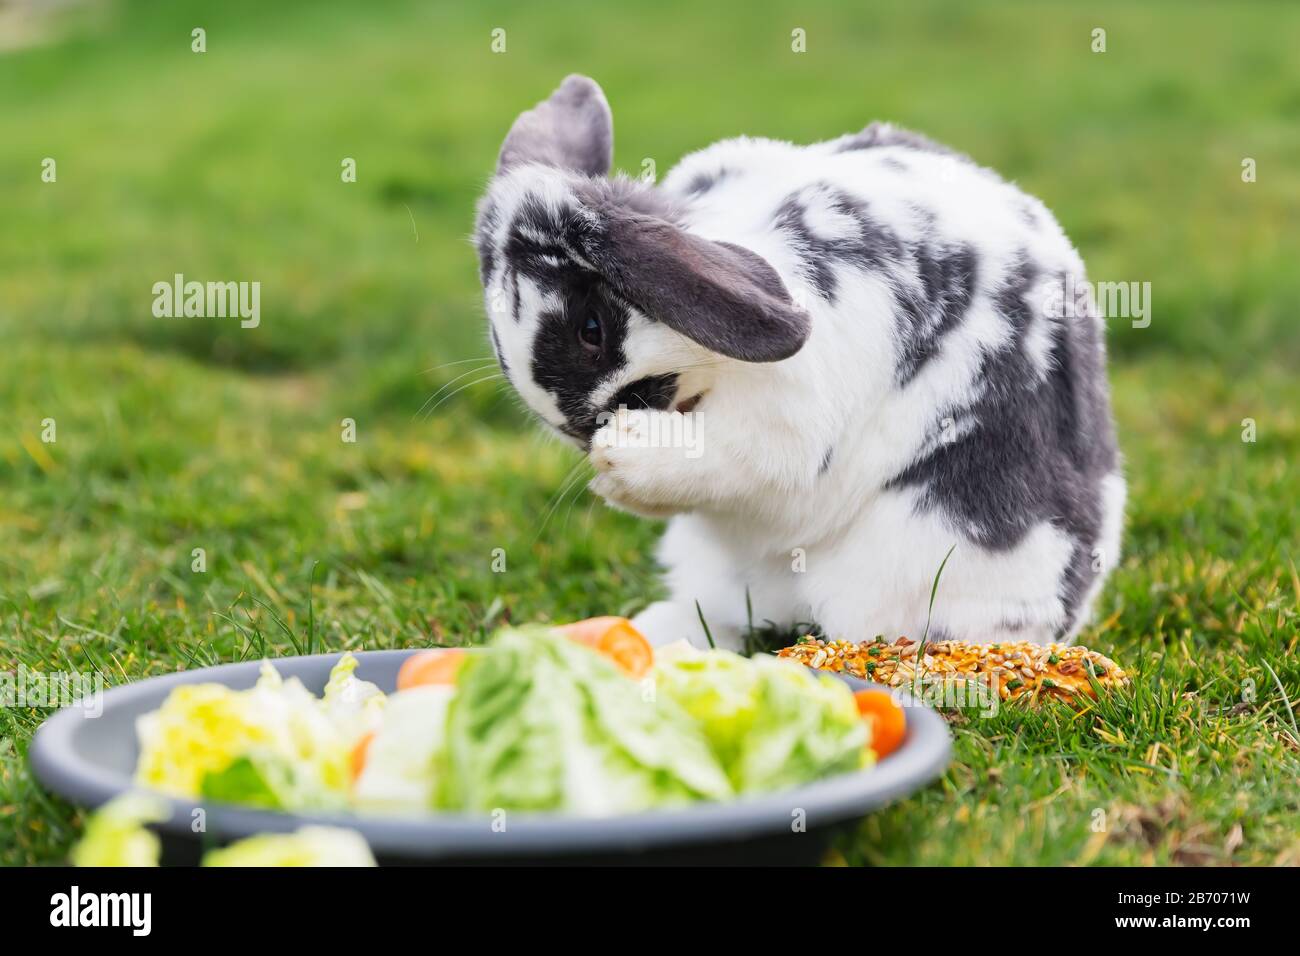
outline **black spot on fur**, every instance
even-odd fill
[[[566,420],[565,432],[588,442],[597,428],[596,417],[601,410],[591,405],[590,396],[600,382],[618,371],[626,362],[623,346],[627,331],[629,313],[627,307],[615,297],[593,272],[572,268],[557,279],[550,289],[566,303],[564,310],[547,310],[542,313],[532,347],[532,379],[553,395]],[[594,356],[579,345],[578,332],[589,315],[601,323],[603,342],[600,353]]]
[[[823,475],[830,469],[834,454],[834,446],[830,446],[826,450],[822,458],[818,471],[818,476]]]
[[[804,271],[822,297],[833,303],[836,299],[837,283],[834,266],[845,265],[868,270],[880,270],[900,264],[906,253],[905,247],[894,231],[873,218],[864,202],[824,183],[797,192],[786,198],[775,211],[774,226],[785,234],[787,240],[799,255]],[[808,225],[808,208],[813,203],[823,204],[853,222],[849,235],[820,236]]]
[[[498,334],[494,326],[489,325],[490,335],[494,350],[496,356],[500,367],[507,380],[510,380],[510,369],[507,361],[504,356]]]
[[[715,171],[702,172],[693,177],[686,187],[686,194],[694,198],[701,196],[710,191],[728,176],[728,170],[723,167]]]
[[[880,160],[880,164],[893,170],[906,173],[912,168],[906,163],[894,156],[886,156]]]
[[[965,243],[949,246],[936,244],[927,238],[907,242],[872,216],[866,203],[824,183],[789,195],[776,210],[774,224],[800,256],[802,269],[822,297],[834,304],[837,292],[836,267],[843,266],[881,273],[887,278],[898,306],[901,352],[896,374],[900,385],[909,382],[939,349],[942,337],[960,324],[975,294],[978,260],[973,247]],[[820,236],[808,224],[808,209],[815,204],[829,209],[853,223],[847,235]],[[913,211],[920,223],[923,237],[933,231],[935,216],[932,211],[915,205]]]
[[[975,295],[977,259],[974,248],[964,243],[949,248],[919,242],[911,250],[916,283],[901,281],[895,283],[895,298],[899,306],[901,348],[896,375],[900,386],[909,383],[939,350],[944,336],[959,325]]]
[[[1046,520],[1075,541],[1072,558],[1059,593],[1068,616],[1062,634],[1072,628],[1082,598],[1094,578],[1092,557],[1102,526],[1101,481],[1117,469],[1117,453],[1106,393],[1102,347],[1095,321],[1084,316],[1055,326],[1049,364],[1043,377],[1025,350],[1024,334],[1034,316],[1027,295],[1039,272],[1026,253],[998,291],[994,302],[1016,332],[1008,345],[985,354],[978,377],[981,393],[965,413],[972,426],[951,442],[937,444],[888,483],[888,487],[914,487],[921,490],[921,508],[944,510],[971,540],[991,551],[1005,551],[1018,545],[1031,528]]]
[[[671,406],[676,395],[679,377],[675,374],[663,374],[640,379],[623,386],[614,396],[609,403],[609,409],[614,410],[620,407],[636,410],[645,409],[666,410]]]
[[[504,254],[511,268],[544,287],[555,283],[566,268],[573,266],[562,240],[563,231],[569,224],[567,220],[575,214],[557,216],[540,202],[528,201],[521,208],[509,230],[504,245]]]

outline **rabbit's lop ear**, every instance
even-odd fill
[[[612,163],[613,143],[612,114],[600,86],[589,77],[573,74],[568,76],[551,96],[516,118],[502,146],[497,167],[498,174],[522,163],[539,163],[596,177],[607,176]]]
[[[599,258],[592,265],[640,310],[714,352],[748,362],[774,362],[798,353],[811,332],[810,316],[795,305],[775,269],[761,256],[740,246],[700,238],[663,219],[620,209],[609,215]]]

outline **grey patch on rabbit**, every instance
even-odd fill
[[[1000,311],[1017,332],[1008,344],[985,353],[977,380],[984,386],[968,411],[975,424],[952,442],[939,443],[889,482],[886,487],[916,487],[922,490],[921,507],[946,512],[980,546],[996,552],[1014,548],[1033,527],[1046,520],[1073,540],[1072,554],[1058,591],[1068,619],[1058,633],[1070,632],[1082,599],[1096,575],[1089,560],[1102,531],[1101,481],[1117,467],[1117,452],[1110,413],[1096,382],[1102,353],[1096,326],[1090,320],[1055,326],[1046,378],[1040,379],[1024,347],[1023,333],[1033,318],[1027,296],[1039,269],[1025,253],[994,297]]]
[[[728,176],[729,172],[726,168],[721,168],[715,171],[702,173],[695,176],[686,187],[685,193],[692,198],[697,198],[712,190]]]
[[[846,152],[885,147],[900,147],[949,156],[968,162],[972,162],[968,156],[915,132],[878,121],[870,124],[858,133],[848,135],[837,141],[837,152]]]
[[[899,330],[901,345],[896,374],[899,385],[907,385],[939,351],[943,338],[960,324],[975,295],[978,258],[973,248],[964,242],[951,248],[919,242],[911,248],[912,267],[919,284],[908,287],[896,284],[895,296],[900,312]]]
[[[821,476],[827,473],[832,463],[834,455],[834,446],[830,446],[826,450],[821,460],[818,470],[818,475]]]
[[[901,344],[897,378],[900,385],[909,383],[939,348],[941,338],[959,325],[974,297],[978,259],[974,249],[966,242],[947,246],[926,240],[906,242],[893,230],[877,221],[860,201],[828,185],[819,183],[813,190],[805,188],[787,197],[777,209],[774,224],[797,250],[803,270],[820,295],[832,304],[836,301],[838,286],[835,268],[841,266],[882,273],[888,278],[898,309],[898,330]],[[809,207],[820,202],[855,225],[850,235],[820,236],[808,224]],[[926,233],[934,228],[934,212],[915,205],[912,210]]]
[[[499,337],[495,327],[490,326],[490,335],[495,355],[502,371],[508,382],[510,379],[510,370],[509,365],[504,356]]]
[[[906,253],[905,246],[894,231],[875,220],[869,213],[864,203],[824,182],[796,191],[780,203],[773,216],[773,226],[784,235],[799,257],[803,271],[822,297],[833,304],[836,300],[838,285],[834,267],[842,264],[865,270],[884,270],[901,263]],[[821,203],[854,223],[854,232],[847,236],[821,236],[809,226],[808,213],[812,203]]]

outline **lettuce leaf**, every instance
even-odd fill
[[[154,867],[159,865],[161,849],[159,838],[146,828],[145,824],[165,820],[169,815],[166,805],[156,797],[147,794],[131,792],[117,797],[105,804],[87,818],[82,836],[71,852],[71,863],[78,867]]]
[[[206,800],[243,804],[273,809],[287,809],[308,806],[313,802],[310,796],[303,795],[296,779],[296,770],[284,757],[265,751],[254,751],[237,758],[221,770],[206,773],[200,785],[200,796]]]
[[[329,807],[343,804],[346,799],[349,782],[349,757],[354,735],[338,726],[326,713],[320,702],[295,678],[285,682],[269,663],[264,662],[261,676],[253,689],[239,692],[218,684],[181,685],[173,690],[158,710],[140,717],[136,724],[141,750],[136,772],[136,784],[176,796],[192,798],[202,795],[208,775],[221,775],[239,758],[262,761],[261,773],[266,776],[272,758],[292,768],[292,788],[278,791],[267,778],[267,790],[291,796],[296,807]],[[233,780],[217,784],[233,794],[240,786],[253,786],[248,768],[236,769]]]
[[[760,656],[752,661],[760,676],[760,697],[755,720],[744,744],[737,767],[738,787],[742,792],[771,792],[799,785],[836,774],[858,770],[874,759],[868,748],[868,728],[860,716],[851,690],[845,683],[829,675],[819,675],[795,662]]]
[[[359,679],[354,675],[359,663],[350,651],[343,654],[331,670],[321,701],[325,711],[345,733],[358,737],[378,729],[383,719],[386,696],[376,684]]]
[[[797,786],[836,773],[860,768],[866,758],[867,728],[860,718],[851,692],[844,683],[826,675],[814,675],[801,665],[768,657],[747,658],[722,650],[674,658],[655,667],[657,686],[697,721],[735,790],[740,793],[767,792]]]
[[[698,728],[674,702],[650,700],[641,684],[627,679],[609,660],[547,628],[532,627],[500,631],[486,653],[471,655],[462,668],[447,720],[447,803],[468,810],[487,811],[502,808],[524,811],[563,810],[581,815],[600,816],[731,795],[731,787]]]

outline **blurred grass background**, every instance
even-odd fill
[[[376,3],[138,2],[14,5],[0,8],[0,668],[101,669],[110,683],[250,653],[254,633],[287,652],[273,616],[301,635],[312,600],[318,647],[381,647],[478,640],[496,622],[635,611],[655,595],[652,525],[611,513],[582,493],[558,496],[575,455],[544,439],[495,381],[478,384],[422,415],[424,400],[488,355],[469,229],[474,205],[511,119],[575,70],[599,79],[615,111],[616,165],[638,173],[648,157],[662,174],[684,153],[740,132],[814,142],[886,118],[952,144],[1045,200],[1079,247],[1095,280],[1152,283],[1151,327],[1111,322],[1112,380],[1132,491],[1125,560],[1085,641],[1144,673],[1131,714],[1014,714],[958,727],[958,762],[940,785],[871,820],[840,851],[850,862],[1299,862],[1297,667],[1296,459],[1300,394],[1300,231],[1300,8],[1269,3],[832,3]],[[41,795],[25,769],[25,746],[43,711],[0,709],[0,863],[58,861],[78,828],[76,812]],[[261,321],[153,318],[151,286],[180,272],[190,279],[261,282]],[[357,160],[357,183],[340,182],[343,158]],[[1098,840],[1092,811],[1101,807],[1113,822]],[[193,28],[206,29],[207,53],[190,52]],[[807,31],[807,53],[791,53],[792,29]],[[357,443],[340,441],[342,419],[357,421]],[[44,158],[57,161],[57,183],[40,181]],[[507,573],[491,573],[493,548],[506,551]],[[191,572],[192,549],[206,550],[207,572]],[[1095,27],[1107,30],[1106,53],[1090,51]],[[1258,441],[1241,441],[1244,418],[1257,422]],[[1257,182],[1241,181],[1245,157],[1257,162]],[[41,442],[42,421],[53,418],[58,441]],[[506,53],[491,52],[495,28],[505,29]]]

